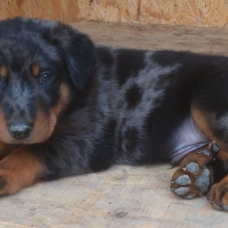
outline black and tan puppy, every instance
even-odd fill
[[[13,194],[25,187],[42,180],[51,180],[62,177],[107,169],[114,164],[149,164],[170,159],[173,163],[181,165],[171,180],[171,190],[184,198],[192,198],[207,193],[215,209],[228,211],[228,177],[224,177],[228,171],[228,124],[228,58],[223,56],[214,56],[200,55],[186,52],[115,49],[94,45],[88,37],[67,25],[55,22],[18,18],[0,22],[0,144],[2,160],[0,162],[0,185],[1,195]],[[213,181],[217,182],[210,190]]]

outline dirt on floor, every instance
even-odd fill
[[[227,228],[228,212],[219,212],[212,209],[205,197],[189,200],[180,199],[172,194],[169,189],[171,177],[175,169],[171,169],[171,165],[167,164],[161,165],[154,165],[150,167],[140,167],[116,166],[104,172],[73,177],[47,183],[41,183],[22,191],[18,194],[0,199],[0,228],[7,228],[50,227],[59,228],[63,227],[76,228],[131,228],[135,227],[160,228],[184,228],[191,227],[195,228],[210,227]],[[160,49],[189,50],[194,52],[218,54],[228,54],[226,47],[228,40],[228,29],[222,28],[204,28],[182,27],[174,27],[158,25],[118,24],[91,22],[78,22],[73,25],[82,31],[88,33],[94,42],[115,47],[121,47],[138,48],[156,50]]]

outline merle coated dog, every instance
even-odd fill
[[[43,180],[51,180],[67,176],[104,170],[115,164],[129,164],[133,165],[148,164],[169,160],[180,166],[171,180],[171,189],[175,194],[188,199],[208,193],[208,197],[215,210],[228,210],[228,152],[228,92],[228,58],[224,56],[213,56],[196,54],[188,52],[136,50],[128,49],[117,49],[94,45],[88,36],[65,24],[34,19],[16,18],[0,22],[0,147],[1,151],[0,172],[0,192],[2,196],[15,193],[27,186]]]

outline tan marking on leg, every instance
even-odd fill
[[[4,158],[0,163],[0,190],[2,195],[13,194],[24,188],[33,184],[41,180],[40,179],[39,177],[41,173],[44,169],[43,165],[40,162],[30,151],[22,147],[16,150],[9,155]]]
[[[218,145],[221,150],[228,150],[228,146],[226,142],[224,142],[220,139],[215,137],[212,130],[211,131],[212,122],[210,117],[208,113],[202,109],[194,107],[192,107],[191,110],[191,114],[194,121],[197,126],[211,141],[215,141],[217,145]]]
[[[208,138],[213,140],[213,136],[210,130],[210,128],[208,122],[208,118],[206,112],[203,110],[201,110],[197,108],[192,107],[191,111],[192,117],[194,121],[197,126]]]
[[[170,186],[172,191],[179,196],[188,199],[204,195],[209,189],[211,184],[211,171],[212,171],[210,167],[205,167],[212,161],[214,152],[212,143],[208,145],[191,152],[182,159],[180,163],[180,168],[176,170],[176,171],[173,175]],[[204,178],[200,180],[199,178]],[[187,192],[183,192],[183,190],[186,191]],[[181,193],[182,190],[183,196]]]

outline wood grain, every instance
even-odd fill
[[[53,20],[60,20],[65,22],[69,22],[76,21],[78,18],[77,14],[78,8],[78,1],[70,0],[31,0],[2,0],[0,3],[0,19],[12,18],[13,17],[18,16],[22,16],[39,18]]]
[[[163,24],[176,25],[199,26],[223,27],[227,26],[228,18],[228,1],[226,0],[187,0],[108,0],[110,1],[102,0],[96,0],[88,1],[78,0],[78,18],[86,20],[97,20],[109,22],[132,22],[148,24]]]
[[[64,22],[74,22],[78,20],[91,20],[110,22],[128,22],[148,24],[158,24],[179,25],[213,27],[228,27],[228,0],[165,0],[47,0],[2,0],[0,3],[0,19],[11,18],[15,16],[20,16],[33,17],[45,19],[60,20]]]

